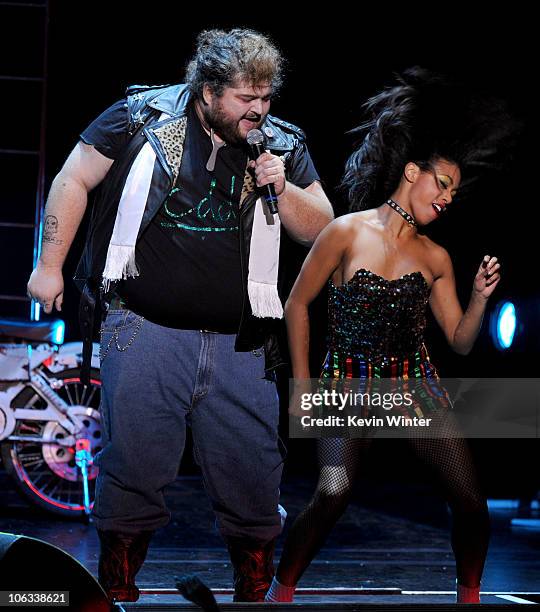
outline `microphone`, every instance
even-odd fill
[[[247,134],[246,139],[250,149],[252,159],[256,160],[259,156],[265,152],[264,143],[264,135],[259,129],[252,129]],[[274,185],[271,183],[258,188],[262,195],[268,207],[271,214],[275,214],[279,211],[277,207],[278,199],[275,190]]]

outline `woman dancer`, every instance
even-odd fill
[[[462,184],[475,178],[477,167],[488,163],[505,135],[499,109],[486,103],[481,108],[459,88],[451,86],[438,77],[417,68],[405,72],[394,87],[385,90],[366,103],[369,120],[359,128],[364,140],[347,162],[344,184],[348,190],[351,213],[335,220],[322,231],[306,259],[285,308],[294,380],[309,379],[309,327],[308,306],[329,279],[329,348],[320,378],[371,377],[405,378],[438,376],[423,343],[427,303],[451,346],[459,354],[468,354],[476,340],[488,299],[500,281],[500,264],[495,256],[485,255],[475,276],[468,306],[464,314],[457,298],[452,264],[448,252],[421,233],[421,229],[445,213]],[[434,471],[452,511],[452,546],[457,563],[457,602],[479,602],[479,588],[489,540],[489,520],[486,500],[481,492],[466,440],[449,435],[435,438],[412,437],[407,441],[416,455]],[[320,477],[314,497],[290,529],[267,601],[292,601],[296,584],[347,506],[363,450],[370,442],[365,439],[331,439],[318,440]]]

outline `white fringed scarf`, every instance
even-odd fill
[[[139,274],[135,261],[135,250],[136,242],[147,200],[154,168],[156,154],[148,141],[142,148],[132,165],[122,192],[118,208],[112,235],[108,250],[103,276],[103,291],[108,292],[111,282],[138,276]]]
[[[135,260],[135,247],[150,188],[156,158],[156,154],[148,141],[142,148],[132,165],[122,192],[103,273],[103,287],[106,293],[112,282],[135,277],[139,274]],[[256,201],[250,245],[250,253],[248,267],[248,295],[253,315],[260,318],[264,317],[283,318],[283,308],[277,290],[280,238],[280,220],[278,214],[271,215],[265,202],[260,198]]]
[[[277,289],[279,263],[280,231],[281,222],[278,214],[271,214],[266,203],[260,197],[255,205],[248,269],[248,294],[252,311],[255,317],[262,317],[283,318],[283,308]]]

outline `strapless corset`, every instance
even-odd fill
[[[424,277],[420,271],[407,274],[397,279],[389,280],[361,267],[350,280],[342,285],[336,286],[330,281],[328,315],[329,324],[328,345],[329,352],[363,359],[373,362],[386,362],[391,360],[402,359],[415,354],[422,349],[424,332],[426,324],[426,310],[429,298],[430,289]]]

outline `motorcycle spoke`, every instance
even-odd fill
[[[60,486],[61,482],[59,478],[56,478],[56,483],[52,481],[42,489],[42,492],[52,498],[54,497],[54,495]],[[51,485],[55,485],[51,487]]]
[[[42,473],[38,473],[37,478],[36,477],[32,478],[33,485],[38,489],[41,490],[41,488],[40,484],[43,480],[45,478],[50,478],[49,474],[45,472],[40,472]],[[35,473],[35,470],[33,470],[32,473]]]
[[[63,388],[64,389],[68,399],[68,403],[71,405],[75,405],[71,392],[69,388],[69,385],[65,384]]]
[[[96,387],[93,387],[88,395],[88,398],[85,403],[83,396],[82,406],[83,405],[87,407],[90,407],[92,399],[93,399],[96,392]]]
[[[76,405],[80,405],[79,386],[79,384],[75,384],[74,387],[75,394],[76,398]]]

